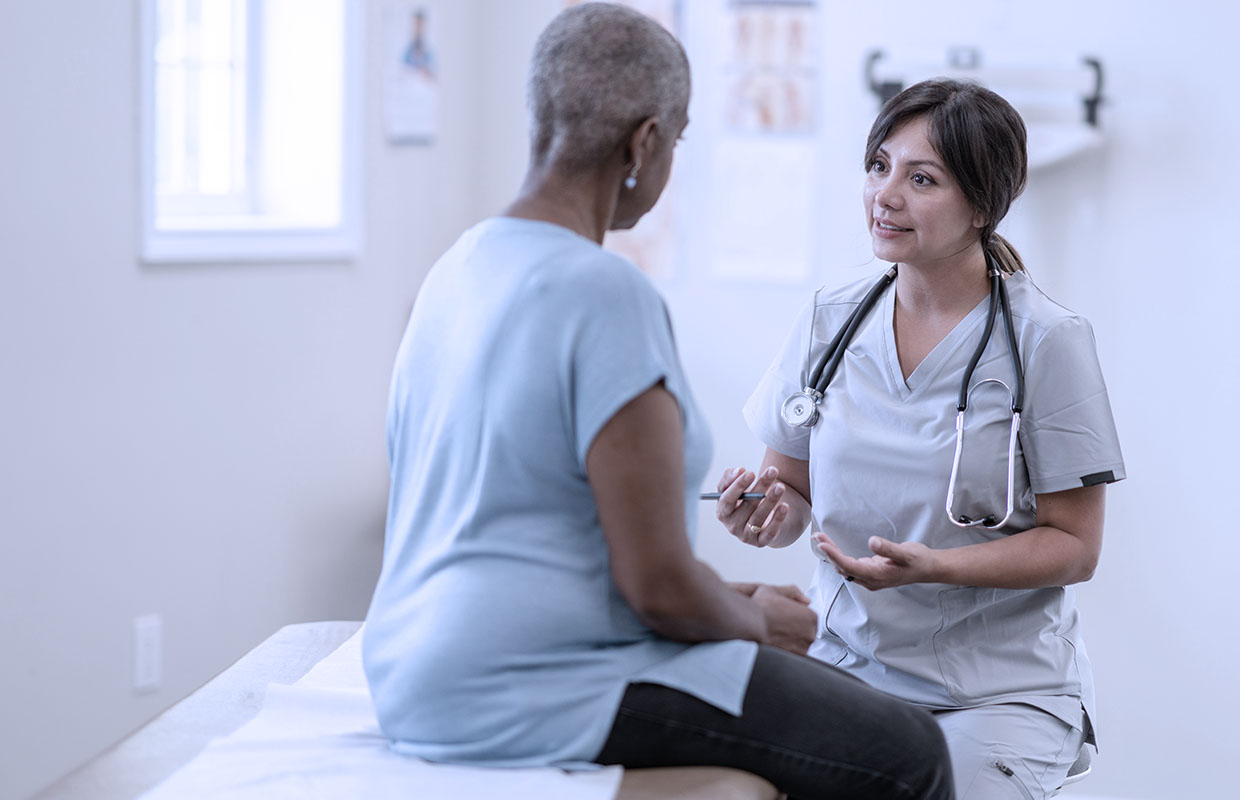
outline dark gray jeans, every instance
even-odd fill
[[[735,717],[685,693],[656,684],[629,685],[605,745],[594,761],[628,767],[718,766],[739,768],[765,778],[794,800],[900,799],[905,800],[950,800],[954,797],[950,763],[941,729],[930,714],[872,688],[844,672],[819,661],[763,646],[759,650],[739,718]]]

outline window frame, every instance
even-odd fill
[[[359,257],[362,249],[362,161],[363,92],[362,69],[364,38],[363,4],[343,0],[343,53],[341,153],[340,220],[335,226],[297,227],[265,224],[261,215],[242,217],[221,217],[216,225],[204,216],[202,226],[168,229],[156,228],[155,52],[157,0],[139,0],[139,126],[140,260],[150,264],[257,262],[350,261]],[[247,136],[251,145],[256,139],[255,121],[263,87],[251,79],[252,90],[248,93]],[[247,70],[252,77],[260,60],[254,56],[262,45],[253,38],[248,44]],[[247,3],[247,15],[253,20],[254,0]]]

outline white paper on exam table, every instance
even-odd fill
[[[503,797],[515,800],[614,800],[624,771],[617,767],[572,773],[550,768],[526,769],[493,769],[433,764],[393,753],[380,732],[360,663],[361,629],[292,686],[270,684],[261,712],[234,733],[214,740],[198,756],[145,795],[141,800],[194,800],[212,798],[267,800],[355,797],[407,799],[415,789],[418,800]]]

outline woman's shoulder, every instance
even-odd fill
[[[602,247],[597,247],[591,251],[584,251],[575,258],[575,263],[566,264],[566,280],[580,287],[590,286],[596,291],[621,291],[632,292],[643,295],[657,295],[657,290],[648,275],[623,255]]]
[[[815,291],[812,302],[815,308],[821,308],[831,306],[853,306],[857,305],[890,267],[884,267],[878,271],[868,270],[863,277],[850,276],[839,281],[824,285]]]
[[[542,277],[547,285],[546,296],[562,308],[566,314],[581,317],[651,319],[665,315],[665,306],[662,296],[648,276],[629,260],[618,254],[600,247],[574,252],[547,264]]]
[[[525,274],[525,286],[535,293],[576,300],[576,306],[600,299],[622,300],[627,296],[645,297],[658,294],[648,277],[629,260],[562,226],[543,221],[504,217],[492,217],[477,224],[463,235],[460,243],[473,256],[504,269],[514,268]]]
[[[1053,299],[1037,285],[1027,273],[1019,272],[1007,278],[1007,286],[1014,320],[1030,328],[1037,339],[1041,339],[1052,333],[1058,336],[1086,335],[1092,338],[1092,329],[1088,320],[1084,316]]]

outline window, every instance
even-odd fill
[[[355,257],[359,244],[359,88],[360,22],[356,3],[345,0],[143,0],[142,132],[143,258],[155,262],[195,261],[339,259]]]

